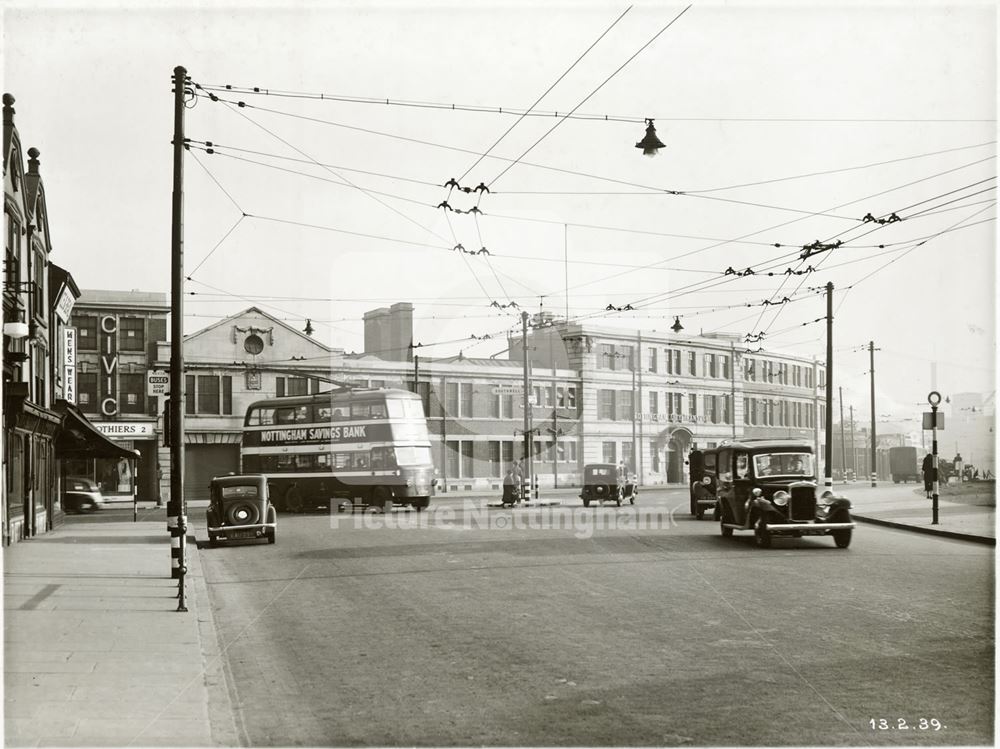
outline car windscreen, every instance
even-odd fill
[[[814,466],[814,457],[811,453],[795,452],[779,453],[759,454],[754,456],[755,472],[758,477],[778,476],[787,477],[810,477],[815,475]]]
[[[235,485],[233,486],[225,486],[221,487],[221,499],[256,498],[259,496],[259,490],[257,485]]]

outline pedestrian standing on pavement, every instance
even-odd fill
[[[922,464],[922,468],[925,490],[928,498],[931,498],[931,495],[933,487],[933,459],[932,455],[928,453],[923,460]]]
[[[520,501],[524,493],[524,475],[521,460],[515,460],[513,468],[513,473],[515,481],[518,501]]]
[[[157,476],[156,497],[157,497],[156,502],[157,507],[162,507],[162,487],[163,471],[161,465],[157,462],[156,478]]]

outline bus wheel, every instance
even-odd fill
[[[288,491],[285,496],[284,504],[286,509],[291,512],[298,513],[302,512],[303,506],[303,502],[301,493],[297,486],[293,486]]]
[[[376,487],[371,496],[369,504],[378,508],[384,512],[390,512],[393,507],[393,500],[391,494],[387,488],[383,487]]]

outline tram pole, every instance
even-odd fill
[[[827,347],[825,368],[826,372],[825,433],[826,441],[824,459],[825,463],[824,474],[824,482],[826,489],[831,490],[833,486],[832,475],[832,440],[833,368],[833,293],[834,285],[829,281],[826,285],[827,297]]]
[[[187,530],[184,501],[184,427],[185,383],[183,353],[183,176],[185,91],[189,80],[184,66],[176,66],[173,77],[174,109],[172,218],[171,231],[171,347],[170,370],[171,375],[170,424],[170,492],[167,511],[168,527],[171,538],[171,577],[178,580],[179,596],[178,611],[187,611],[184,596],[184,578],[186,571],[185,539]]]
[[[523,380],[523,436],[524,444],[523,448],[526,472],[523,478],[530,487],[533,474],[533,465],[531,445],[531,413],[529,401],[529,394],[530,390],[527,336],[528,320],[528,312],[523,310],[521,314],[522,328]]]
[[[876,488],[877,482],[877,449],[875,407],[875,380],[874,357],[874,344],[871,340],[869,343],[870,363],[870,395],[871,417],[871,486]]]

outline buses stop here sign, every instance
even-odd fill
[[[161,370],[147,370],[147,396],[153,396],[166,395],[169,385],[169,372]]]

